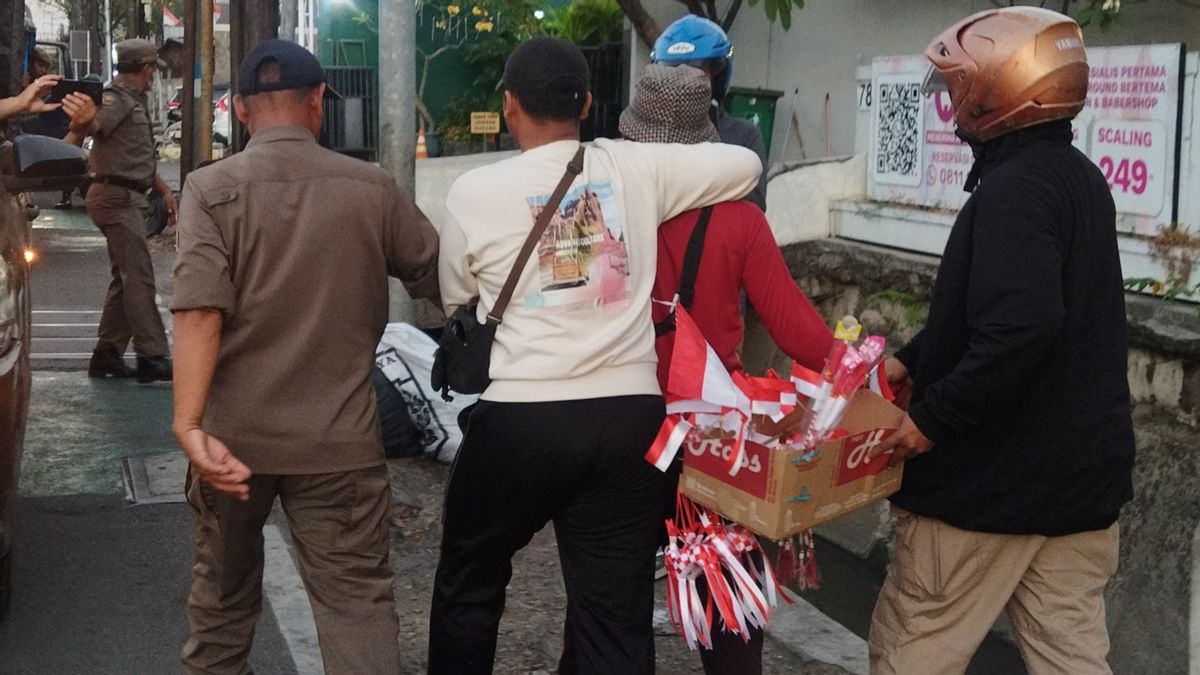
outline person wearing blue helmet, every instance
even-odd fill
[[[711,115],[722,142],[752,149],[759,157],[764,169],[757,186],[745,199],[766,211],[767,158],[762,135],[756,126],[745,120],[728,115],[721,105],[731,85],[733,66],[733,47],[725,31],[716,23],[700,16],[689,14],[670,24],[655,42],[651,55],[651,62],[674,66],[688,65],[702,69],[708,74],[712,83],[713,103]]]

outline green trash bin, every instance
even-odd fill
[[[727,113],[732,116],[748,120],[760,130],[764,143],[764,147],[769,158],[770,154],[777,100],[783,96],[783,92],[773,90],[732,87],[729,91],[724,101],[724,106]]]

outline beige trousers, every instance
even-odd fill
[[[923,517],[892,507],[897,519],[892,565],[875,607],[868,639],[872,675],[960,675],[1002,611],[1008,614],[1022,657],[1031,675],[1111,675],[1106,659],[1110,645],[1105,620],[1104,588],[1117,568],[1119,532],[1116,524],[1105,530],[1055,537],[977,533],[961,530],[935,519]]]
[[[393,575],[388,563],[390,490],[385,466],[357,471],[314,475],[252,475],[249,501],[239,502],[188,476],[187,498],[196,515],[196,560],[187,610],[191,634],[181,653],[184,673],[240,675],[245,671],[257,620],[261,612],[264,547],[262,530],[278,495],[287,518],[301,574],[312,607],[326,675],[393,675],[399,672],[398,621],[394,610]]]

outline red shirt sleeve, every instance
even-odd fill
[[[832,345],[833,335],[826,323],[794,280],[764,216],[759,211],[749,223],[745,235],[747,239],[745,262],[742,275],[742,283],[750,303],[757,313],[774,341],[789,357],[808,368],[820,371]]]

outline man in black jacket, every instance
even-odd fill
[[[959,135],[970,143],[977,157],[966,187],[974,192],[959,215],[944,252],[926,328],[887,365],[893,379],[912,377],[913,401],[899,431],[877,450],[907,464],[903,487],[892,499],[897,517],[893,565],[877,602],[870,635],[872,674],[961,673],[1000,613],[1006,611],[1030,673],[1109,673],[1103,590],[1117,566],[1119,509],[1131,498],[1134,446],[1126,372],[1127,334],[1113,200],[1103,175],[1088,158],[1073,147],[1071,122],[1086,100],[1088,67],[1078,24],[1049,10],[1024,7],[980,12],[944,32],[926,51],[933,64],[925,89],[947,89],[954,106]]]

